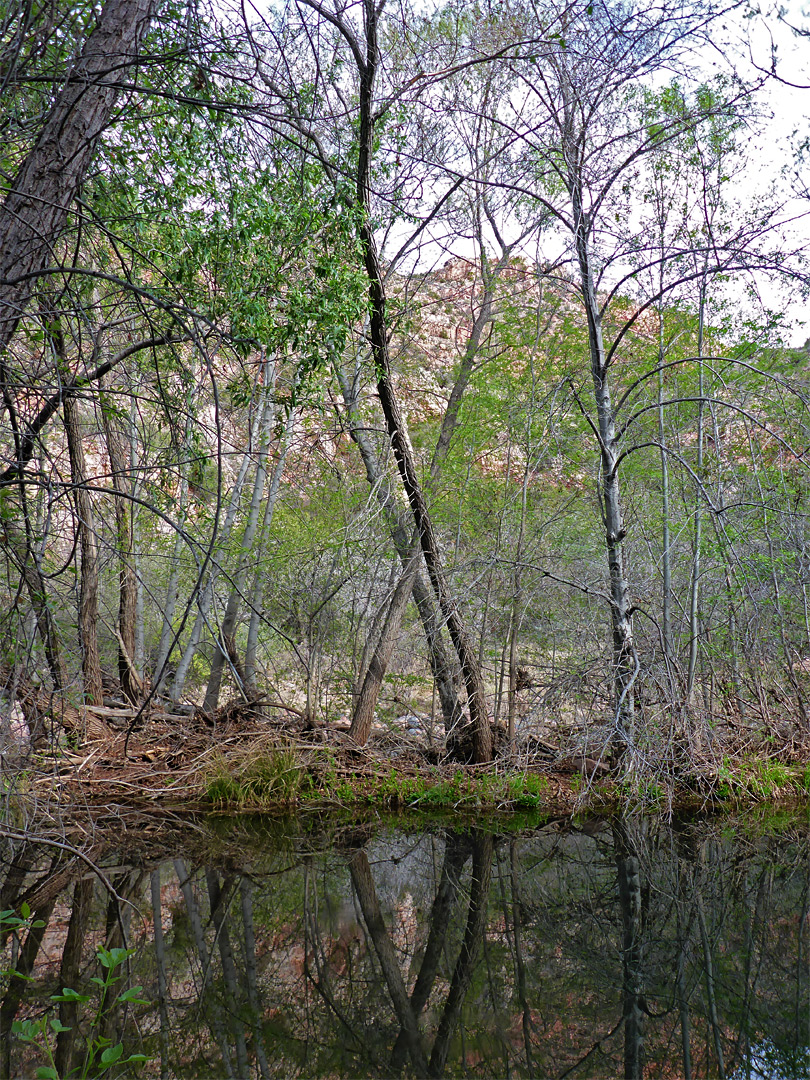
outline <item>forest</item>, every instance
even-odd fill
[[[425,5],[379,0],[297,0],[264,6],[154,1],[8,0],[0,8],[0,563],[2,567],[0,733],[5,793],[34,759],[55,775],[63,762],[139,759],[144,769],[230,741],[243,773],[264,746],[282,763],[268,783],[277,800],[293,797],[280,778],[302,745],[348,754],[354,771],[399,761],[498,770],[559,769],[612,778],[636,793],[746,786],[750,794],[810,784],[810,535],[808,531],[808,347],[796,347],[795,325],[808,291],[806,131],[768,141],[783,84],[777,44],[765,64],[756,60],[762,40],[804,31],[743,5],[707,0],[452,0]],[[228,803],[234,774],[220,761],[219,796]]]

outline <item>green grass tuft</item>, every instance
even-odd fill
[[[216,757],[206,771],[203,779],[204,797],[218,808],[232,807],[261,809],[289,805],[297,801],[302,785],[303,771],[291,747],[269,740],[239,750],[227,757],[220,755]]]

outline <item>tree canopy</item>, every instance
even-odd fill
[[[388,724],[417,722],[429,751],[483,764],[539,746],[586,752],[631,780],[703,767],[730,749],[776,741],[785,752],[806,734],[810,636],[807,608],[807,350],[789,347],[792,300],[808,288],[803,195],[786,180],[758,189],[754,141],[767,125],[771,78],[751,65],[745,45],[759,18],[704,0],[662,0],[650,6],[601,0],[456,0],[426,8],[358,0],[302,0],[261,8],[108,0],[99,8],[29,0],[0,20],[1,156],[0,257],[0,546],[5,566],[1,673],[8,712],[19,698],[36,740],[56,739],[89,706],[97,732],[108,733],[104,710],[129,705],[130,728],[188,705],[215,723],[223,691],[267,722],[343,728],[361,746]]]

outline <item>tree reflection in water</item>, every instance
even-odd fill
[[[60,1076],[80,1064],[95,1008],[103,1014],[94,1031],[150,1056],[143,1075],[232,1077],[445,1075],[554,1077],[808,1077],[810,903],[807,825],[757,831],[736,825],[662,824],[640,819],[557,823],[505,838],[486,828],[441,830],[416,835],[364,829],[314,840],[293,827],[272,836],[244,825],[204,851],[175,837],[172,858],[130,858],[99,841],[93,852],[115,893],[102,888],[81,860],[24,845],[6,848],[0,896],[3,910],[29,904],[37,924],[6,944],[4,969],[13,962],[21,977],[3,976],[0,1015],[3,1076],[33,1075],[43,1055],[9,1037],[12,1021],[49,1013],[64,1026],[52,1043]],[[123,986],[142,985],[150,1004],[133,1009],[115,1001],[53,1004],[49,996],[65,985],[93,996],[94,954],[100,944],[134,949]]]

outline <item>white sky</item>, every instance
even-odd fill
[[[784,8],[786,21],[797,27],[807,27],[809,37],[799,38],[772,13],[752,20],[750,37],[754,64],[767,71],[772,68],[772,45],[776,50],[776,75],[786,82],[774,80],[766,87],[766,99],[772,114],[752,156],[751,195],[762,189],[768,181],[777,178],[781,169],[794,161],[794,145],[802,138],[810,138],[810,14],[802,14],[809,6],[791,0]],[[805,301],[795,292],[784,290],[783,308],[795,325],[790,337],[790,344],[801,345],[810,335],[810,300]],[[792,232],[797,243],[810,244],[810,218],[796,224]],[[780,297],[776,291],[763,290],[766,300],[775,307],[779,305]],[[798,215],[810,210],[807,200],[796,199],[793,207]],[[810,189],[810,158],[802,170],[803,182]]]

